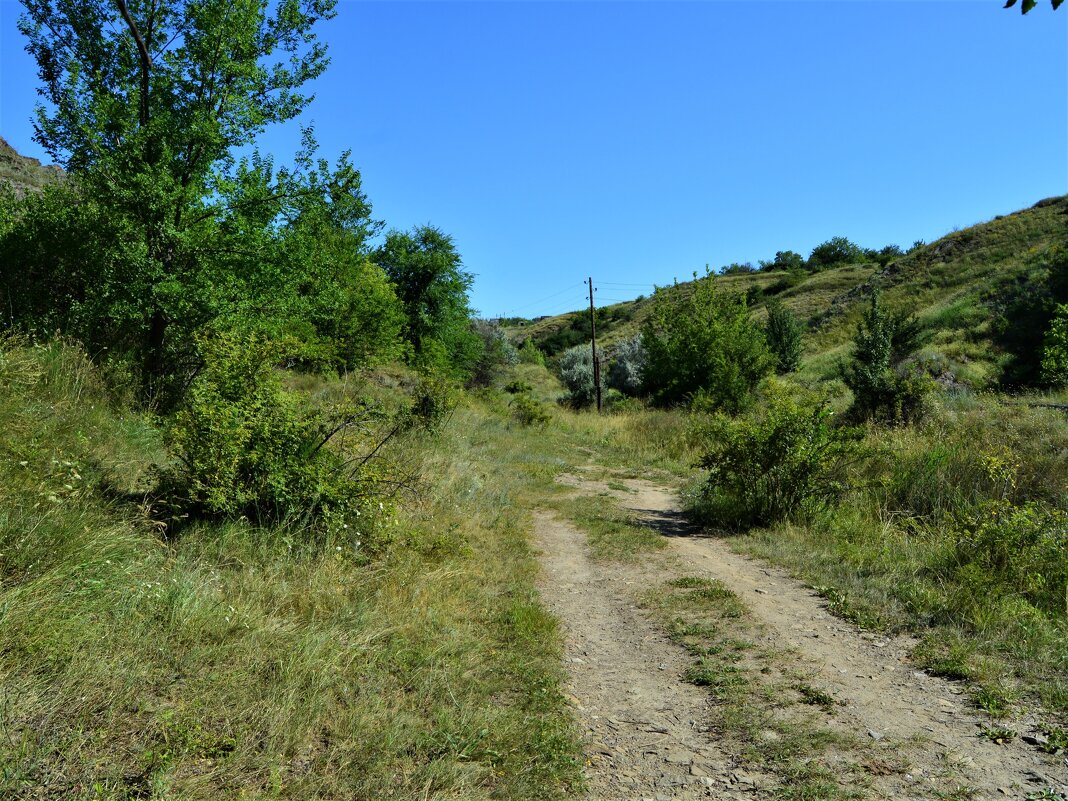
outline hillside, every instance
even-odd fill
[[[1068,242],[1068,195],[1042,200],[1032,207],[951,233],[880,268],[877,264],[852,264],[812,273],[790,274],[783,270],[718,276],[717,284],[726,291],[746,292],[759,319],[768,298],[779,297],[785,306],[807,324],[806,350],[801,375],[806,380],[832,379],[837,361],[844,355],[856,323],[874,289],[891,308],[908,309],[917,315],[924,329],[924,348],[920,355],[947,384],[962,383],[977,387],[988,387],[999,379],[1010,356],[1005,344],[996,336],[995,321],[1014,297],[1023,295],[1045,274],[1052,246]],[[598,312],[598,336],[610,353],[612,344],[637,333],[651,306],[650,297],[605,307]],[[529,337],[549,351],[560,331],[574,325],[588,334],[588,314],[582,310],[508,327],[509,335],[518,342]],[[687,292],[688,283],[680,283],[675,291]]]
[[[47,166],[43,165],[36,159],[20,155],[0,136],[0,182],[5,182],[15,187],[16,192],[38,191],[46,185],[60,179],[64,172],[57,166],[53,165]]]

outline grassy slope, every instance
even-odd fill
[[[47,184],[57,181],[63,173],[60,169],[54,166],[42,166],[38,160],[19,155],[4,139],[0,136],[0,183],[7,183],[13,186],[17,192],[37,191]]]
[[[30,348],[9,342],[0,345],[0,731],[0,798],[129,799],[294,798],[569,798],[578,781],[575,738],[559,687],[559,654],[555,622],[540,608],[533,586],[536,564],[527,542],[528,495],[551,481],[555,463],[509,441],[507,414],[489,414],[478,404],[458,410],[450,427],[436,439],[401,443],[409,459],[422,459],[426,484],[397,520],[394,547],[370,564],[356,552],[306,550],[294,531],[257,529],[241,523],[190,526],[177,541],[163,541],[129,497],[145,487],[146,468],[164,457],[152,419],[112,408],[94,370],[77,351],[66,347]]]
[[[844,356],[853,331],[872,289],[878,289],[889,306],[914,310],[926,331],[925,354],[938,360],[955,379],[978,387],[987,386],[996,376],[1002,358],[991,339],[992,303],[997,294],[1017,282],[1031,280],[1041,273],[1051,245],[1068,240],[1068,196],[1040,202],[1033,207],[955,232],[881,269],[874,265],[851,265],[816,273],[778,294],[785,306],[810,325],[801,377],[807,380],[831,379],[838,359]],[[632,312],[632,319],[608,330],[603,339],[605,346],[636,333],[650,308],[650,299],[607,307]],[[765,290],[785,277],[783,273],[720,276],[717,281],[725,290],[745,292],[755,285]],[[559,315],[510,329],[514,339],[533,337],[535,341],[566,324],[571,315]],[[758,317],[763,301],[756,301]]]

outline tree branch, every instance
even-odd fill
[[[118,8],[125,22],[136,43],[140,62],[140,77],[141,91],[139,117],[141,127],[147,127],[149,120],[149,81],[151,69],[151,57],[144,40],[136,24],[131,15],[125,0],[116,0]]]

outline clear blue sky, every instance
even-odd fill
[[[377,216],[398,229],[430,221],[453,235],[475,282],[472,301],[485,315],[553,313],[582,306],[584,277],[593,275],[601,302],[626,299],[710,265],[769,258],[780,248],[803,252],[837,234],[866,245],[909,244],[1068,192],[1068,5],[1054,13],[1045,0],[1025,18],[996,0],[795,2],[367,2],[341,0],[338,17],[322,28],[334,59],[308,112],[327,157],[350,147]],[[0,0],[0,133],[23,153],[43,157],[30,135],[37,78],[14,25],[20,8],[14,0]],[[270,131],[260,146],[286,162],[300,142],[297,129]]]

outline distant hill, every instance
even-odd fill
[[[807,325],[806,350],[800,377],[807,380],[833,379],[837,363],[847,355],[852,334],[873,290],[878,290],[887,307],[915,312],[924,328],[924,347],[920,356],[946,384],[961,383],[980,388],[997,382],[1008,356],[995,334],[998,313],[1013,298],[1044,277],[1053,246],[1068,245],[1068,195],[1043,200],[1029,208],[953,232],[881,267],[877,264],[853,264],[811,273],[792,274],[776,271],[723,275],[715,280],[724,291],[746,292],[757,317],[764,317],[766,300],[775,296]],[[506,330],[517,343],[529,338],[551,352],[570,339],[588,340],[588,311],[579,311],[524,323],[512,321]],[[650,309],[651,298],[634,300],[598,310],[598,337],[610,354],[612,344],[637,332]],[[688,292],[689,283],[682,283],[669,291]]]
[[[0,181],[14,186],[18,192],[39,191],[46,185],[61,179],[65,173],[56,165],[44,166],[36,159],[20,155],[0,136]]]

